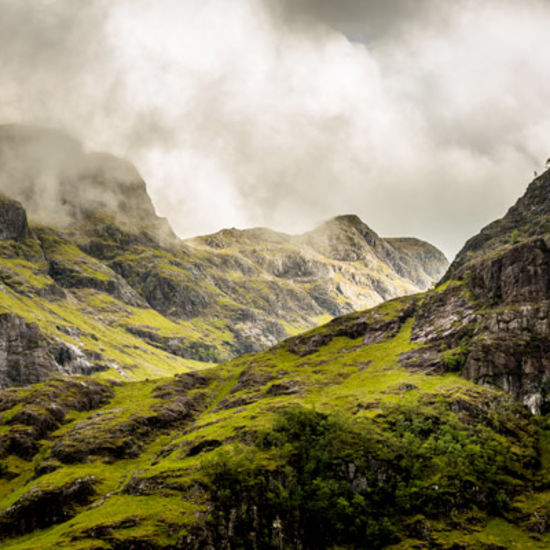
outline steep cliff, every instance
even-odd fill
[[[533,413],[545,411],[549,401],[550,359],[550,172],[547,171],[531,183],[525,193],[502,219],[495,221],[466,243],[448,270],[437,293],[428,295],[419,313],[413,332],[413,339],[429,345],[433,353],[434,367],[444,370],[453,369],[461,372],[468,378],[478,383],[494,385],[509,392],[528,406]]]

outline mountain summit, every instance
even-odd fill
[[[442,275],[448,264],[444,256],[429,244],[414,240],[382,239],[355,216],[338,217],[304,236],[292,236],[260,228],[244,230],[225,229],[215,234],[182,241],[174,235],[165,219],[157,217],[138,170],[126,161],[109,155],[87,153],[75,139],[52,129],[0,125],[0,190],[7,196],[0,201],[0,312],[9,315],[0,339],[6,345],[6,356],[0,363],[0,386],[26,384],[44,379],[55,373],[103,375],[128,380],[164,376],[268,348],[286,337],[315,326],[335,316],[379,303],[390,298],[423,290]],[[25,368],[20,367],[20,349],[26,353]]]
[[[31,219],[62,228],[99,213],[108,214],[116,218],[117,223],[128,228],[147,230],[161,239],[174,236],[166,221],[156,216],[154,208],[146,190],[146,186],[137,169],[130,162],[106,153],[86,153],[79,142],[70,136],[58,130],[47,128],[13,125],[0,125],[0,189],[7,195],[21,202],[25,207]]]

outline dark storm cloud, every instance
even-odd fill
[[[367,42],[381,36],[394,28],[418,19],[435,16],[439,3],[435,0],[338,0],[283,0],[279,2],[267,2],[274,14],[289,24],[304,25],[322,23],[330,27],[341,31],[351,38]]]

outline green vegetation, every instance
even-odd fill
[[[96,389],[60,381],[7,392],[0,428],[0,448],[14,449],[2,452],[0,520],[9,522],[3,514],[14,504],[32,518],[31,497],[39,503],[46,493],[56,502],[79,480],[93,479],[91,497],[61,505],[65,519],[44,516],[41,531],[15,533],[1,543],[6,549],[57,548],[116,548],[126,544],[148,544],[171,549],[184,541],[191,548],[200,548],[206,535],[216,548],[225,546],[229,531],[235,548],[291,548],[298,538],[303,548],[411,548],[429,531],[432,543],[448,549],[459,539],[475,544],[504,543],[508,535],[523,543],[524,548],[541,548],[543,538],[534,539],[525,524],[514,519],[521,508],[521,518],[550,504],[541,476],[546,475],[550,443],[521,407],[496,390],[474,386],[455,374],[429,375],[409,371],[399,364],[401,354],[423,349],[419,343],[410,343],[414,317],[403,319],[403,314],[417,298],[404,298],[360,314],[353,314],[303,335],[298,339],[321,338],[324,344],[304,356],[294,353],[291,340],[268,352],[241,357],[225,365],[172,379],[120,384],[102,382]],[[365,322],[385,325],[401,318],[400,325],[375,344],[364,345],[362,337],[354,338],[354,325]],[[143,325],[170,335],[177,327],[162,318],[143,316],[139,309],[131,313]],[[108,296],[93,293],[87,297],[107,313],[118,305]],[[31,447],[6,447],[4,443],[34,432]],[[46,421],[59,405],[66,410],[63,423],[51,424]],[[83,392],[99,392],[104,396],[83,409]],[[464,339],[457,348],[442,354],[454,358],[468,344]],[[32,449],[22,458],[13,452],[24,448]],[[39,434],[34,431],[37,426],[50,426]]]
[[[444,364],[449,372],[460,372],[466,361],[469,350],[470,337],[463,337],[457,347],[448,350],[444,350],[441,355]]]
[[[391,405],[374,419],[354,421],[348,415],[326,414],[301,407],[288,408],[278,414],[272,429],[259,432],[256,437],[256,451],[237,448],[230,454],[223,452],[202,464],[206,473],[215,510],[212,520],[215,525],[233,523],[233,543],[238,547],[246,547],[250,532],[255,532],[255,544],[262,548],[278,548],[273,526],[278,522],[281,539],[289,541],[299,538],[305,548],[378,548],[397,540],[407,531],[407,518],[422,517],[434,519],[475,510],[480,504],[488,514],[501,514],[507,511],[512,497],[526,480],[534,455],[535,432],[524,419],[507,418],[526,432],[513,438],[502,437],[495,429],[485,425],[486,418],[478,419],[466,413],[462,420],[452,409],[452,401],[425,396],[421,405]],[[262,455],[271,455],[268,464]],[[241,510],[235,518],[233,510]]]
[[[350,234],[339,235],[336,248],[318,234],[311,250],[283,235],[232,230],[177,246],[158,244],[143,227],[119,226],[113,216],[101,214],[64,233],[40,226],[28,243],[2,244],[0,312],[12,312],[39,326],[38,347],[73,346],[99,370],[89,378],[61,378],[33,386],[0,392],[0,543],[5,549],[244,548],[302,549],[421,548],[539,549],[550,547],[550,439],[547,418],[533,419],[524,408],[498,390],[473,384],[459,376],[472,348],[482,353],[489,340],[477,331],[484,322],[513,324],[499,314],[518,312],[525,304],[478,308],[470,287],[483,278],[475,254],[467,255],[468,264],[458,276],[424,294],[390,300],[371,310],[351,313],[304,333],[300,331],[329,320],[333,313],[378,300],[385,284],[394,291],[410,291],[413,285],[383,264],[334,260]],[[247,354],[213,368],[212,364],[243,350],[262,349],[286,335],[296,335],[266,352]],[[506,246],[488,250],[491,262],[512,248],[520,233],[497,237]],[[425,245],[398,239],[394,244],[424,253]],[[530,341],[519,337],[510,342],[520,355]]]

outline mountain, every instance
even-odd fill
[[[263,352],[245,355],[221,365],[160,380],[124,382],[93,377],[58,377],[26,388],[11,388],[0,393],[0,531],[4,549],[67,548],[93,549],[332,548],[546,549],[550,546],[550,419],[548,415],[549,223],[550,171],[537,178],[503,219],[492,224],[467,243],[438,285],[422,294],[393,299],[370,309],[341,316],[324,325],[292,337]],[[231,231],[203,239],[199,246],[224,249],[238,233]],[[13,225],[14,236],[27,234],[23,223]],[[286,240],[261,229],[262,239]],[[331,239],[318,246],[328,255]],[[12,218],[22,220],[23,212],[18,208]],[[250,240],[258,239],[257,230],[246,234]],[[301,238],[318,243],[316,235]],[[357,219],[328,222],[338,225]]]
[[[166,220],[157,216],[139,172],[127,161],[105,154],[85,152],[79,142],[59,131],[43,128],[8,125],[0,126],[0,189],[6,195],[0,199],[0,345],[4,351],[0,366],[0,387],[36,383],[58,373],[95,375],[127,381],[166,376],[223,361],[244,353],[264,350],[285,338],[335,317],[391,298],[425,289],[441,276],[448,265],[445,256],[434,247],[416,239],[382,239],[356,216],[340,216],[303,235],[291,236],[261,228],[244,230],[226,229],[212,235],[183,240],[176,237]]]

